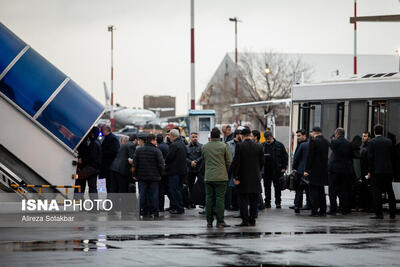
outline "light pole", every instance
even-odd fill
[[[267,63],[266,66],[264,70],[266,79],[266,81],[268,89],[268,94],[272,93],[270,92],[271,90],[269,82],[268,76],[271,72],[271,69]]]
[[[113,33],[115,29],[115,26],[111,25],[109,26],[108,27],[108,31],[111,32],[111,95],[110,104],[111,108],[110,115],[110,120],[112,132],[114,129],[114,95],[113,76]]]
[[[235,103],[238,103],[238,49],[237,28],[237,23],[243,21],[241,21],[236,17],[232,18],[229,18],[229,22],[230,21],[235,23],[235,64],[236,68],[235,73]],[[239,113],[240,112],[236,111],[235,120],[237,126],[239,122]]]
[[[194,110],[195,108],[195,55],[194,48],[195,50],[194,37],[194,0],[191,0],[191,94],[190,109]]]
[[[354,26],[354,73],[356,76],[357,72],[357,0],[354,0],[354,19],[355,17]]]
[[[271,69],[269,65],[267,63],[266,66],[264,70],[265,74],[266,81],[268,90],[268,95],[267,93],[268,99],[271,93],[271,89],[270,87],[268,75],[271,73]],[[271,122],[273,130],[273,136],[275,136],[275,112],[273,111],[271,118]]]
[[[399,73],[400,71],[400,49],[399,47],[396,51],[396,53],[399,58]]]

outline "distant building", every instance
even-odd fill
[[[159,96],[145,95],[143,98],[143,108],[151,110],[158,114],[160,118],[166,117],[170,117],[175,116],[176,108],[176,98],[171,96]],[[172,109],[167,111],[162,111],[163,108],[170,109]]]
[[[240,63],[237,70],[234,61],[234,53],[227,53],[202,93],[198,103],[204,109],[216,109],[216,124],[234,123],[235,114],[230,105],[234,103],[235,81],[236,72],[241,73],[242,71]],[[329,80],[352,76],[353,68],[353,55],[349,54],[278,54],[291,58],[300,58],[302,62],[311,68],[310,77],[307,77],[307,82]],[[399,67],[398,58],[394,55],[358,55],[358,73],[361,75],[369,73],[388,72],[397,72]],[[240,121],[250,123],[252,128],[257,128],[261,130],[263,127],[259,118],[254,117],[254,110],[241,108],[240,111]],[[289,122],[289,114],[288,109],[283,106],[279,106],[274,109],[275,121],[277,126],[288,126]],[[240,79],[238,85],[239,103],[254,101],[247,88],[251,86],[246,79]],[[251,55],[262,60],[264,53],[255,53]],[[265,115],[264,122],[268,125],[268,114]],[[298,74],[297,82],[301,79]],[[242,55],[239,53],[239,62]],[[266,92],[260,92],[261,96]],[[261,108],[257,108],[259,113]],[[254,70],[255,73],[260,70]],[[274,68],[274,66],[269,67]]]

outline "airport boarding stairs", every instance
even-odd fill
[[[11,153],[2,145],[0,145],[0,188],[3,192],[13,192],[22,198],[25,198],[35,193],[39,193],[37,188],[28,188],[24,185],[46,185],[47,183],[45,179],[39,175],[32,169],[23,162],[17,158]],[[41,193],[52,194],[56,194],[59,192],[53,188],[44,188]],[[15,185],[22,186],[17,188]]]
[[[104,112],[104,107],[77,84],[43,57],[0,22],[0,166],[0,192],[13,192],[22,197],[28,193],[33,193],[37,192],[51,194],[60,193],[67,197],[66,190],[54,187],[56,185],[71,186],[75,185],[77,154],[77,149],[93,126]],[[24,185],[45,185],[49,188],[24,187]],[[73,196],[73,190],[69,190],[69,194]],[[16,187],[11,185],[18,185],[22,187]]]

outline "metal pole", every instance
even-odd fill
[[[288,172],[290,173],[292,169],[292,152],[293,148],[292,143],[292,137],[293,119],[293,101],[292,97],[293,93],[293,87],[296,83],[296,74],[294,71],[293,75],[293,79],[292,86],[290,93],[291,95],[290,97],[291,99],[289,107],[289,138],[288,155],[289,153],[288,162]]]
[[[112,132],[114,129],[114,89],[113,80],[114,82],[113,75],[113,32],[115,28],[112,24],[111,26],[108,26],[108,31],[112,32],[111,33],[111,91],[110,104],[111,108],[110,115],[110,120]]]
[[[354,19],[355,17],[354,26],[354,73],[356,76],[357,72],[357,0],[354,0]]]
[[[194,110],[195,108],[195,54],[194,50],[195,46],[194,41],[194,0],[191,0],[191,100],[190,109]]]
[[[238,20],[235,16],[235,64],[236,68],[235,83],[235,103],[238,103],[238,49],[237,28],[237,24]],[[239,115],[240,109],[236,110],[236,116],[235,120],[237,126],[239,122]]]

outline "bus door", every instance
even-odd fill
[[[370,130],[373,135],[373,129],[374,125],[378,124],[382,124],[380,125],[384,126],[385,132],[384,134],[387,135],[387,130],[386,132],[387,126],[387,101],[385,100],[379,100],[375,101],[372,101],[372,107],[371,105],[372,111],[372,118],[371,128]]]

